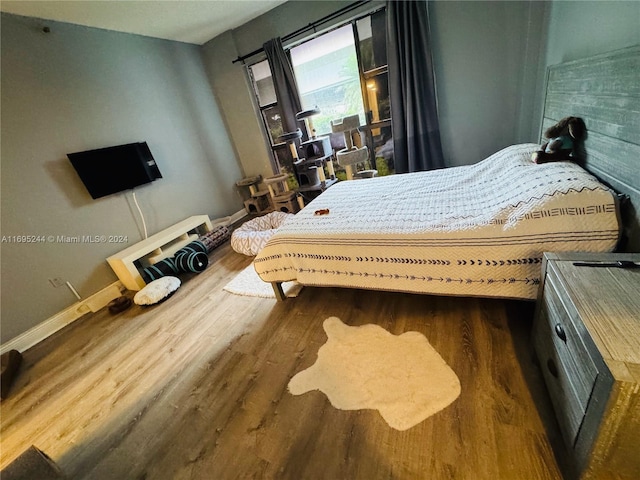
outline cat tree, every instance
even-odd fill
[[[289,177],[286,173],[265,178],[264,182],[268,187],[274,209],[278,211],[289,213],[295,213],[299,211],[301,207],[296,192],[290,190],[287,182]]]
[[[269,199],[270,192],[267,190],[259,190],[258,186],[262,181],[262,175],[256,175],[258,176],[248,177],[236,182],[236,186],[240,192],[243,199],[245,210],[250,214],[263,214],[273,209]]]
[[[301,209],[304,205],[302,197],[312,198],[323,191],[336,181],[335,171],[333,165],[332,156],[333,152],[329,136],[316,137],[312,121],[312,117],[320,113],[318,107],[296,113],[296,119],[304,123],[308,140],[301,142],[299,148],[296,143],[304,136],[302,130],[298,129],[294,132],[285,133],[278,139],[288,144],[293,160],[293,164],[299,185],[298,192],[298,200]],[[325,173],[325,165],[328,172],[328,179]]]
[[[363,146],[359,132],[360,124],[359,115],[351,115],[335,121],[331,121],[332,133],[344,133],[345,148],[336,152],[336,156],[338,164],[344,167],[347,175],[347,180],[351,180],[359,178],[369,178],[377,175],[377,170],[363,170],[356,173],[357,165],[368,161],[369,157],[368,146]]]

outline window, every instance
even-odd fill
[[[264,107],[276,103],[277,100],[274,86],[268,62],[265,60],[248,67],[253,81],[255,93],[258,99],[260,107]]]
[[[386,27],[384,10],[375,13],[357,21],[356,24],[358,35],[362,67],[363,71],[371,71],[387,65],[386,44]]]
[[[277,142],[279,138],[284,132],[279,108],[278,108],[275,90],[268,61],[264,60],[248,67],[250,76],[262,118],[264,127],[267,133],[272,150],[272,167],[274,171],[289,174],[288,187],[293,190],[298,187],[293,165],[293,158],[289,150],[285,144]]]
[[[391,119],[386,48],[386,34],[385,11],[378,11],[356,22],[356,31],[359,46],[361,71],[365,89],[364,100],[367,116],[366,143],[372,151],[372,155],[379,177],[394,172],[393,151],[393,142],[391,130]]]
[[[290,53],[303,109],[319,108],[321,113],[311,118],[317,135],[331,134],[331,121],[351,115],[359,115],[361,124],[365,124],[364,106],[361,91],[359,70],[352,26],[347,25],[290,49]]]
[[[390,102],[388,88],[385,27],[385,10],[380,10],[293,47],[289,50],[303,109],[319,108],[321,113],[310,118],[310,126],[318,136],[331,134],[331,121],[357,114],[360,118],[363,141],[369,148],[370,152],[369,168],[376,168],[380,176],[394,173]],[[297,188],[291,155],[287,146],[276,142],[283,130],[268,62],[265,60],[249,66],[249,70],[264,126],[272,146],[275,171],[278,167],[292,177],[289,187]],[[341,168],[335,165],[339,177]]]

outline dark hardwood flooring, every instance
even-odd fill
[[[561,449],[560,439],[530,346],[532,303],[487,299],[443,297],[329,288],[304,288],[299,297],[283,301],[230,295],[221,288],[252,260],[223,246],[212,253],[208,270],[191,278],[167,301],[154,307],[135,307],[115,316],[106,310],[85,316],[24,353],[24,364],[8,399],[1,402],[1,466],[5,466],[31,444],[46,452],[71,479],[404,479],[560,479],[562,473],[551,446]],[[318,348],[326,341],[321,322],[331,315],[350,325],[375,323],[396,334],[411,330],[422,332],[460,378],[463,393],[452,405],[403,433],[389,428],[376,411],[342,411],[334,408],[320,391],[293,397],[286,389],[291,376],[314,363]]]

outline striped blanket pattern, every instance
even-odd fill
[[[546,251],[607,252],[615,248],[620,232],[616,194],[580,167],[568,161],[538,165],[529,158],[539,145],[524,144],[507,147],[475,165],[337,183],[283,224],[255,258],[255,270],[264,281],[273,282],[296,280],[302,284],[439,294],[527,299],[535,299],[540,281],[542,253]],[[318,216],[313,213],[320,209],[329,209],[329,214]]]

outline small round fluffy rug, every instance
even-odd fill
[[[238,274],[233,280],[223,287],[223,290],[238,295],[268,298],[276,298],[270,283],[264,281],[258,276],[252,263]],[[293,297],[297,296],[303,286],[296,282],[284,282],[282,285],[284,293],[288,297]]]
[[[376,325],[371,324],[353,327],[344,324],[337,317],[330,317],[322,323],[329,340],[319,349],[316,364],[293,376],[288,386],[290,392],[296,396],[314,390],[322,390],[334,407],[342,410],[377,409],[388,425],[397,430],[407,430],[446,407],[459,396],[461,389],[458,377],[421,333],[412,331],[396,336]]]

